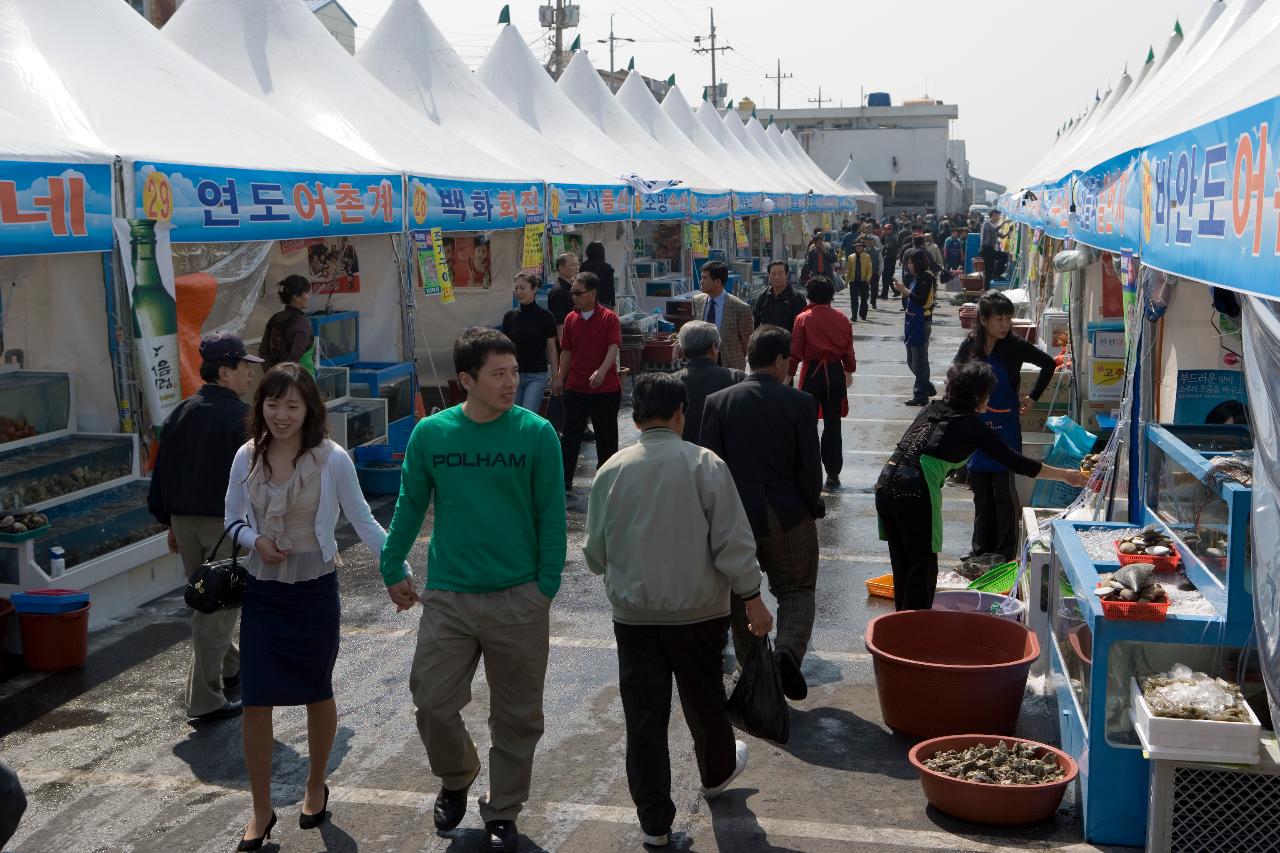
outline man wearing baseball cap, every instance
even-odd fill
[[[250,408],[242,399],[253,385],[254,366],[264,360],[248,354],[242,339],[221,331],[202,338],[200,375],[205,384],[171,413],[162,430],[147,506],[157,521],[169,527],[169,549],[180,554],[188,579],[209,558],[223,532],[224,501],[233,457],[247,439],[246,416]],[[239,607],[206,614],[192,611],[192,658],[188,668],[185,695],[186,715],[194,723],[236,716],[242,712],[240,701],[228,701],[226,694],[239,686],[239,650],[234,639],[239,615]],[[229,554],[229,543],[224,543],[220,557]]]

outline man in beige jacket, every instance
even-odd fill
[[[646,845],[667,845],[676,810],[671,798],[668,741],[671,683],[674,676],[694,745],[704,797],[710,799],[722,793],[747,765],[747,744],[735,738],[725,713],[722,661],[732,594],[743,599],[751,633],[766,637],[774,619],[760,597],[760,577],[754,536],[728,466],[712,452],[681,439],[687,395],[682,382],[667,374],[646,374],[636,381],[633,393],[633,419],[642,432],[638,443],[615,454],[598,470],[590,495],[584,551],[589,570],[602,576],[612,607],[619,662],[620,689],[627,729],[627,776]]]

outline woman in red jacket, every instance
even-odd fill
[[[809,308],[796,317],[792,333],[790,364],[792,375],[799,369],[796,386],[813,396],[824,425],[821,440],[821,454],[827,476],[825,486],[829,489],[838,488],[843,461],[841,434],[841,417],[848,412],[847,388],[856,369],[851,322],[849,318],[830,306],[834,296],[834,284],[825,276],[815,276],[808,281]]]

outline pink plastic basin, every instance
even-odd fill
[[[976,732],[1010,735],[1016,727],[1030,665],[1040,656],[1036,636],[1020,623],[979,613],[927,610],[891,612],[873,619],[866,629],[865,645],[873,658],[877,690],[884,722],[897,731],[925,738]]]

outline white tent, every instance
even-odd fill
[[[621,175],[642,171],[636,158],[594,126],[584,123],[581,113],[556,85],[539,63],[515,27],[507,24],[500,32],[493,46],[476,72],[476,77],[500,101],[530,126],[548,138],[560,141],[573,154],[608,173],[617,182]],[[548,180],[555,181],[557,176],[547,176]]]
[[[852,194],[857,201],[872,205],[873,212],[879,213],[882,201],[881,196],[876,193],[867,185],[854,164],[852,154],[837,180],[838,184],[843,187],[846,193]]]
[[[737,163],[747,174],[754,175],[765,192],[803,194],[807,189],[794,180],[780,175],[772,164],[764,163],[750,151],[731,133],[714,106],[705,99],[694,113],[695,120],[724,148],[733,162]],[[665,100],[670,101],[671,97],[670,92]]]
[[[799,167],[801,174],[811,176],[816,180],[833,181],[809,156],[789,128],[784,134],[776,124],[772,124],[765,131],[767,137],[771,139],[783,154]],[[838,194],[844,194],[843,190],[838,181],[834,181]]]
[[[664,151],[652,140],[619,103],[602,80],[585,52],[579,52],[574,55],[557,84],[559,89],[585,115],[592,125],[624,148],[636,163],[634,171],[647,180],[679,180],[684,188],[728,190],[727,186],[719,185],[694,165],[683,161],[677,153]]]
[[[110,0],[0,0],[0,106],[21,117],[26,125],[51,129],[78,144],[104,150],[128,160],[154,160],[172,163],[209,164],[287,171],[385,173],[385,167],[293,122],[223,79],[166,39],[128,5]],[[125,172],[126,190],[133,179]]]
[[[771,162],[784,164],[788,171],[802,181],[809,180],[811,189],[827,194],[843,195],[844,191],[827,175],[820,173],[816,175],[810,174],[786,156],[769,136],[757,118],[752,117],[743,125],[743,130],[754,145],[768,157]]]
[[[663,149],[682,162],[694,164],[712,180],[716,185],[749,191],[753,186],[728,166],[723,157],[717,157],[715,151],[704,153],[697,148],[692,139],[683,132],[662,109],[639,73],[632,71],[627,77],[614,97],[636,123]]]
[[[741,191],[759,191],[770,187],[770,191],[783,192],[780,188],[772,185],[752,164],[748,164],[738,157],[736,152],[730,152],[711,130],[698,119],[678,87],[674,84],[668,91],[660,105],[660,109],[676,128],[681,131],[700,153],[708,159],[717,163],[734,177],[734,189]]]
[[[393,93],[410,105],[414,110],[488,154],[540,178],[590,184],[612,183],[614,178],[568,151],[564,146],[527,125],[482,85],[441,33],[418,0],[395,0],[355,56],[358,62]]]
[[[318,19],[296,0],[186,0],[162,32],[218,74],[296,120],[373,160],[392,164],[396,169],[420,174],[484,180],[535,180],[537,176],[528,175],[488,155],[411,110],[349,56]]]

